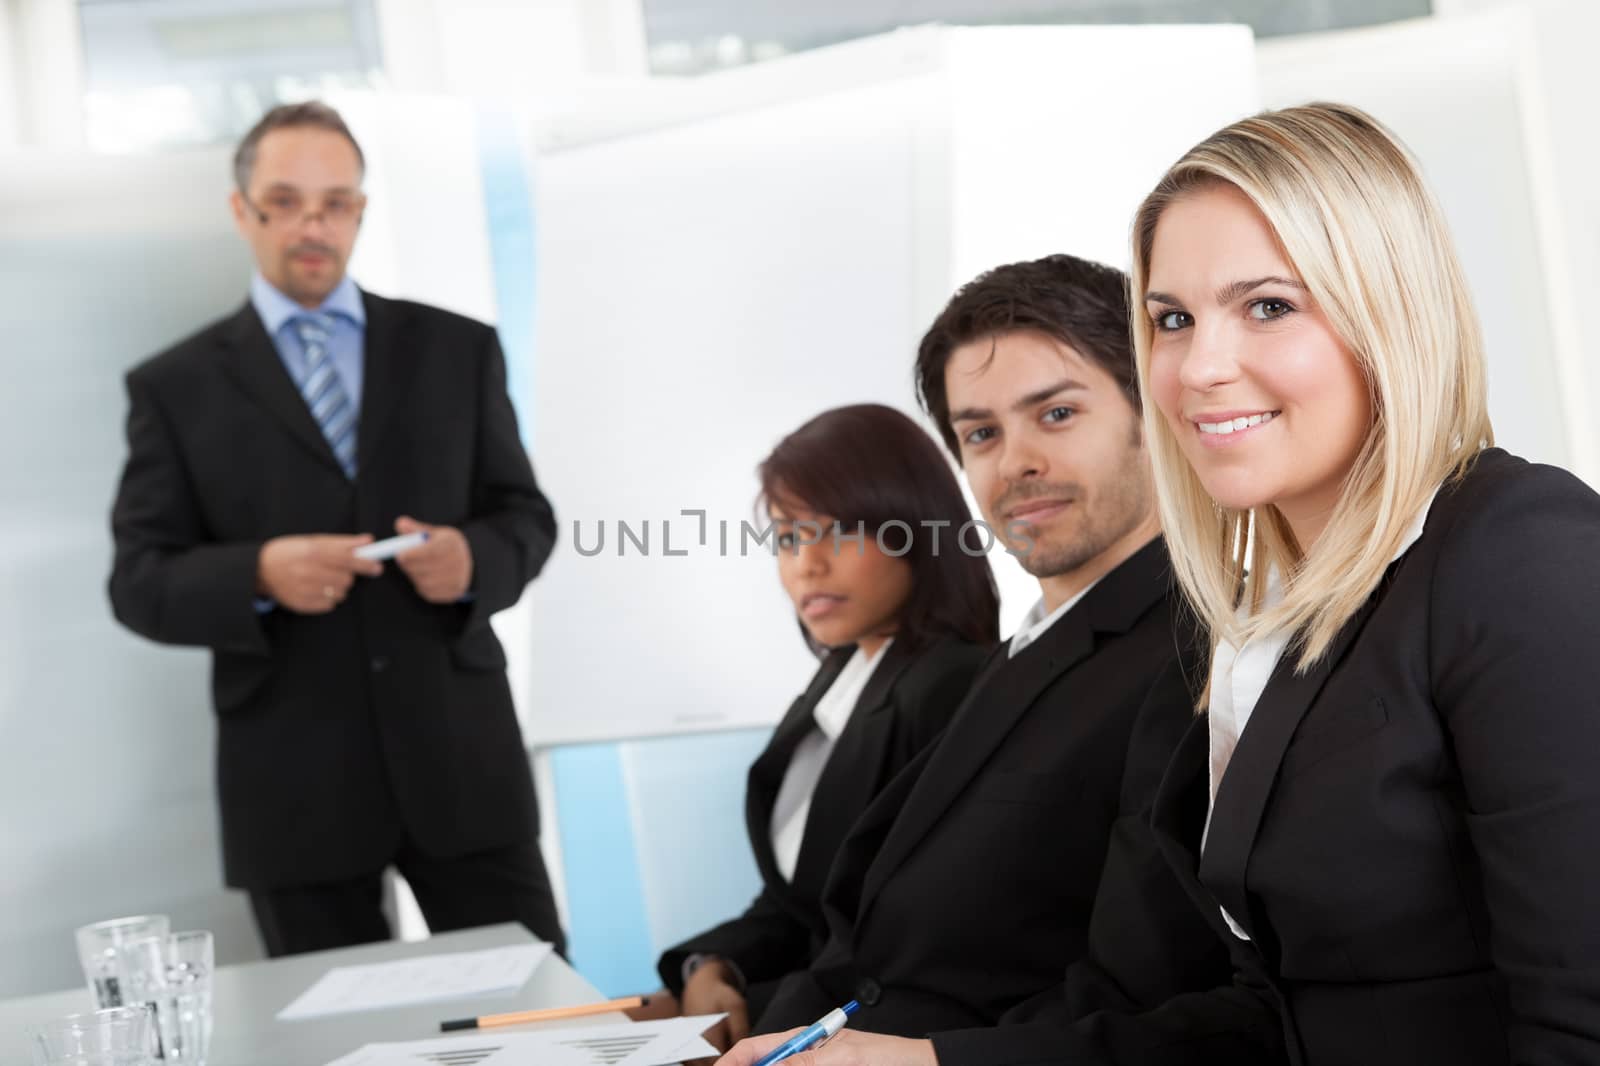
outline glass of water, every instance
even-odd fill
[[[36,1066],[159,1066],[155,1017],[149,1005],[120,1007],[67,1016],[33,1027],[28,1038]]]
[[[210,931],[183,931],[169,935],[166,942],[168,1008],[171,1020],[170,1033],[165,1039],[167,1061],[205,1066],[213,1027],[212,1001],[214,961],[214,937]]]
[[[149,937],[122,945],[119,962],[124,995],[130,1002],[148,1003],[154,1008],[158,1022],[160,1055],[165,1062],[205,1066],[212,1030],[212,975],[214,968],[214,941],[210,931],[186,931],[163,937]]]
[[[151,937],[166,938],[170,931],[170,921],[166,915],[143,915],[99,922],[77,929],[76,937],[80,958],[88,984],[98,1006],[103,1009],[118,1007],[124,1004],[119,968],[121,947],[126,943]]]

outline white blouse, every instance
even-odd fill
[[[890,638],[870,657],[858,648],[812,710],[815,727],[799,742],[789,763],[775,801],[770,826],[771,838],[777,869],[786,881],[792,880],[802,843],[814,791],[834,744],[845,728],[866,686],[894,639]]]

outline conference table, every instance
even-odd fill
[[[521,925],[506,924],[437,935],[420,942],[390,942],[221,967],[214,974],[214,1033],[208,1066],[321,1066],[368,1043],[435,1038],[442,1020],[510,1011],[594,1003],[605,998],[556,954],[544,959],[518,994],[288,1022],[276,1020],[276,1015],[332,967],[524,944],[534,940]],[[0,1002],[0,1066],[29,1066],[31,1061],[24,1037],[28,1025],[93,1008],[87,986],[73,990]],[[606,1013],[559,1024],[593,1025],[627,1021],[621,1013]]]

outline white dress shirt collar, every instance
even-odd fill
[[[1008,658],[1014,658],[1024,649],[1035,642],[1059,620],[1063,617],[1101,580],[1097,579],[1068,599],[1052,611],[1047,611],[1045,600],[1041,597],[1030,609],[1024,617],[1018,630],[1009,641]]]

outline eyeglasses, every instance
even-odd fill
[[[296,225],[310,218],[318,218],[331,228],[349,227],[358,221],[366,204],[366,195],[358,193],[336,192],[326,195],[313,209],[299,192],[288,189],[274,189],[266,194],[259,205],[241,190],[240,197],[265,227],[282,229]]]

